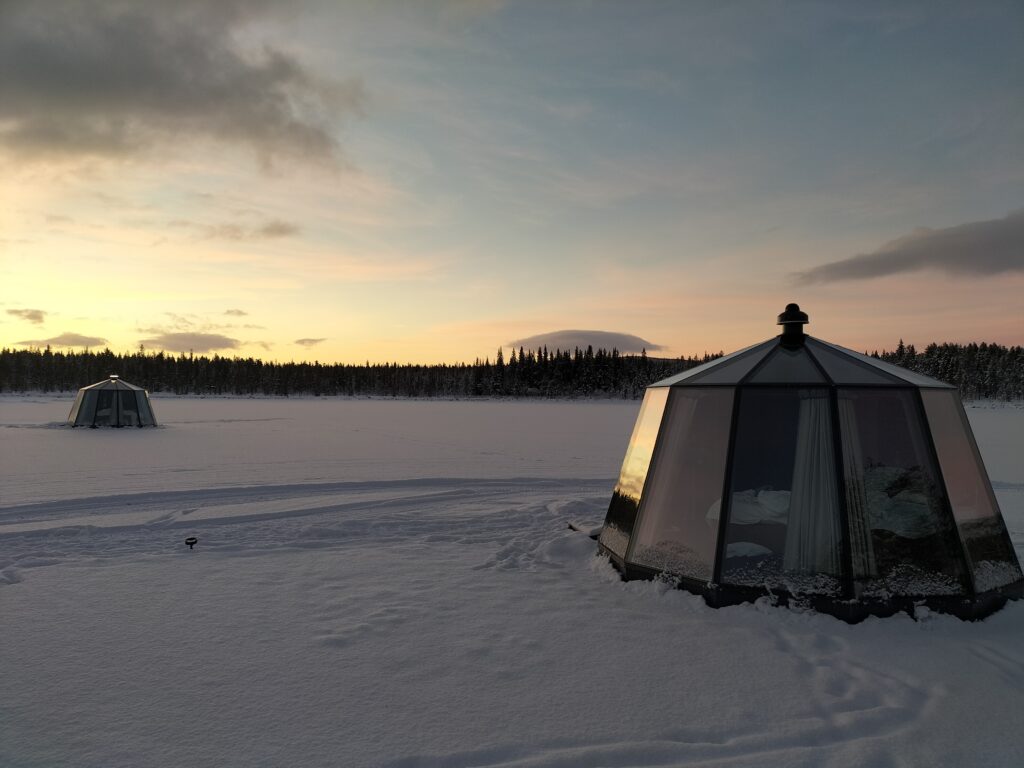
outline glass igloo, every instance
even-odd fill
[[[813,607],[848,620],[912,610],[919,605],[971,619],[986,615],[1024,592],[1024,579],[956,389],[949,385],[803,334],[808,317],[793,303],[779,317],[782,335],[653,384],[647,389],[598,544],[626,578],[650,578],[665,574],[715,607],[769,596],[786,603],[796,597]]]
[[[125,382],[116,375],[110,375],[108,379],[80,389],[68,417],[68,422],[72,427],[81,426],[95,427],[102,426],[122,427],[131,426],[141,427],[157,425],[147,391],[140,387]]]

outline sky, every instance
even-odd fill
[[[1018,2],[947,3],[649,2],[452,0],[359,2],[23,2],[0,0],[0,347],[145,350],[328,362],[457,362],[492,357],[499,347],[598,345],[668,357],[734,350],[776,335],[775,317],[792,301],[809,313],[811,334],[861,351],[949,341],[1024,344],[1024,5]]]

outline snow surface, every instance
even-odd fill
[[[585,533],[602,520],[640,403],[613,402],[153,399],[161,429],[89,430],[63,428],[69,396],[0,397],[0,682],[0,766],[388,766],[395,768],[454,766],[1024,766],[1020,709],[1024,696],[1024,604],[1015,603],[979,624],[936,615],[872,619],[852,627],[830,617],[760,604],[713,610],[695,597],[658,583],[622,583]],[[1024,552],[1024,409],[987,407],[968,410],[1018,553]],[[182,542],[191,534],[200,540],[191,553]]]

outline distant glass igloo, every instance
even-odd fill
[[[123,381],[116,375],[111,375],[108,379],[80,389],[68,417],[68,422],[72,427],[83,426],[95,427],[100,426],[124,427],[133,426],[156,426],[156,420],[149,400],[148,392],[141,388]]]
[[[815,608],[854,622],[870,614],[887,615],[919,605],[969,618],[983,617],[1024,592],[1024,579],[956,389],[947,384],[803,334],[808,317],[792,303],[778,319],[784,330],[780,336],[655,383],[647,389],[598,543],[626,578],[650,578],[667,573],[715,607],[772,595],[784,602],[798,596]]]

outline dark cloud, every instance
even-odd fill
[[[972,222],[941,229],[920,229],[883,245],[876,251],[821,265],[796,276],[798,282],[807,284],[871,278],[919,270],[931,269],[962,276],[989,276],[1009,272],[1024,271],[1024,209],[1000,219]]]
[[[267,2],[203,2],[133,3],[122,0],[51,0],[39,3],[0,3],[0,144],[22,156],[126,156],[160,146],[180,147],[186,141],[199,139],[250,147],[266,165],[281,157],[337,162],[342,159],[336,135],[340,123],[361,110],[363,90],[357,81],[335,82],[316,77],[293,56],[268,45],[243,47],[240,43],[250,24],[268,14]]]
[[[39,347],[51,346],[64,347],[93,347],[107,344],[106,338],[88,336],[67,332],[54,337],[47,339],[19,341],[17,344],[22,346]]]
[[[178,229],[194,230],[198,239],[209,240],[248,241],[283,238],[297,235],[301,230],[297,224],[281,220],[269,220],[260,224],[247,226],[235,223],[229,223],[209,224],[179,219],[168,221],[168,226]]]
[[[550,349],[572,350],[577,347],[583,349],[592,345],[594,349],[616,349],[624,353],[638,353],[645,349],[650,352],[660,350],[664,347],[634,335],[621,333],[593,330],[563,330],[532,336],[508,342],[507,346],[517,348],[536,349],[545,345]]]
[[[326,340],[326,338],[302,338],[294,341],[295,344],[306,347],[311,347],[319,344]]]
[[[140,339],[140,342],[148,347],[153,347],[172,352],[194,352],[198,353],[237,348],[242,344],[239,340],[219,334],[192,332],[175,332],[158,334],[150,338]]]
[[[224,312],[225,315],[234,316],[240,317],[249,315],[248,313],[240,309],[229,309]]]
[[[5,311],[9,315],[15,316],[32,323],[37,324],[41,324],[45,321],[46,311],[35,309],[9,309]]]

